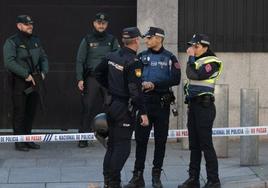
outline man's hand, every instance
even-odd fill
[[[144,126],[144,127],[149,125],[149,120],[147,115],[141,115],[141,125]]]
[[[84,89],[84,81],[82,80],[81,79],[78,83],[78,87],[80,91],[83,91]]]
[[[195,53],[194,48],[195,47],[191,46],[186,50],[188,51],[186,51],[189,56],[195,56]]]
[[[31,77],[33,76],[29,74],[29,75],[25,80],[25,81],[29,82],[33,82],[32,83],[34,87],[36,85],[33,77]]]
[[[151,82],[144,81],[143,83],[142,81],[142,90],[145,90],[143,91],[148,92],[154,89],[155,87],[155,85]]]

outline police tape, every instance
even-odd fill
[[[96,140],[94,133],[70,133],[68,134],[45,134],[23,135],[4,135],[0,136],[0,143],[4,143],[25,142],[62,142],[75,141],[92,140]],[[221,128],[213,128],[212,133],[213,137],[234,136],[255,136],[268,135],[268,126],[258,126],[254,127],[243,127]],[[187,129],[182,129],[178,130],[169,130],[168,134],[168,138],[181,138],[188,137],[188,133]],[[154,131],[152,130],[150,134],[150,139],[154,138]],[[134,133],[132,137],[134,140]]]

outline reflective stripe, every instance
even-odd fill
[[[186,96],[189,96],[189,86],[192,85],[192,87],[200,87],[198,86],[208,87],[203,89],[205,91],[209,88],[211,88],[212,92],[203,92],[202,91],[196,96],[200,96],[205,94],[209,94],[214,95],[213,90],[214,92],[216,82],[221,74],[223,65],[222,66],[222,61],[220,61],[217,57],[213,56],[208,56],[198,59],[195,63],[195,69],[198,70],[204,65],[211,63],[217,63],[219,66],[219,71],[216,72],[207,79],[205,80],[188,80],[188,84],[186,85],[185,86],[185,92]],[[193,92],[195,90],[192,88]]]
[[[220,64],[222,63],[217,57],[213,56],[206,56],[208,57],[204,57],[199,59],[195,62],[196,67],[194,67],[198,70],[201,66],[212,62],[216,62]]]
[[[215,83],[208,83],[203,81],[193,80],[189,80],[189,84],[192,85],[204,86],[208,87],[215,88]]]
[[[207,95],[209,94],[210,95],[214,96],[214,93],[208,92],[204,92],[199,94],[198,95],[198,96]]]

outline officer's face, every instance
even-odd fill
[[[152,36],[150,37],[145,37],[145,43],[147,46],[147,48],[154,48],[160,45],[162,45],[162,41],[161,37],[156,36]]]
[[[33,30],[33,25],[31,24],[18,23],[17,26],[18,29],[23,32],[30,34],[32,34]]]
[[[205,53],[206,52],[208,48],[207,47],[203,47],[201,44],[196,44],[192,46],[194,50],[195,56],[198,57]]]
[[[107,29],[108,25],[108,22],[104,21],[94,21],[93,24],[95,29],[99,32],[103,32]]]

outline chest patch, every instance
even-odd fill
[[[18,46],[21,48],[24,48],[25,50],[26,46],[22,44]]]
[[[95,43],[91,42],[93,43],[89,43],[89,46],[93,48],[100,46],[99,45],[99,43]]]
[[[141,69],[135,69],[135,73],[136,77],[141,77],[142,73]]]

